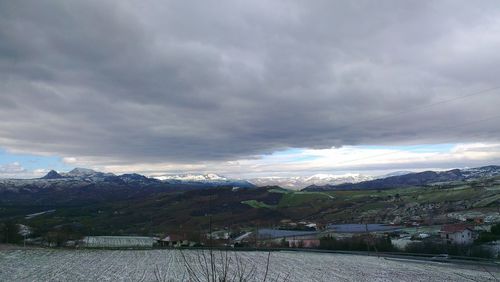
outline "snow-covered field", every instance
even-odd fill
[[[178,281],[189,280],[190,277],[186,268],[186,260],[193,271],[201,276],[203,257],[199,251],[155,250],[71,250],[34,249],[32,250],[8,250],[0,251],[0,281]],[[489,273],[480,267],[462,267],[458,265],[398,260],[353,255],[285,252],[272,252],[269,258],[270,266],[267,278],[272,281],[282,281],[286,276],[288,281],[456,281],[495,281],[492,275],[498,276],[499,272]],[[229,255],[230,274],[237,273],[237,265],[243,266],[250,281],[263,281],[268,253],[262,252],[214,252],[220,262],[220,256]]]

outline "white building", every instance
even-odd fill
[[[475,234],[473,228],[473,227],[461,224],[454,225],[446,225],[442,226],[440,233],[441,238],[449,244],[456,244],[463,245],[472,244],[475,238]]]
[[[83,246],[90,248],[152,248],[156,238],[151,237],[129,236],[88,236],[83,239]]]

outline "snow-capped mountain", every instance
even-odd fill
[[[159,184],[163,183],[156,179],[147,177],[137,174],[130,174],[116,175],[112,173],[105,173],[83,168],[76,168],[68,172],[58,172],[53,170],[49,171],[46,175],[40,178],[30,179],[0,179],[0,190],[15,190],[22,189],[26,190],[51,189],[67,189],[84,187],[89,185],[106,186],[118,186],[143,187]]]
[[[230,186],[247,187],[251,187],[254,185],[249,182],[245,180],[231,179],[226,177],[211,173],[207,174],[191,174],[169,175],[164,175],[154,176],[154,178],[168,183],[191,184],[201,184],[215,186]]]
[[[479,178],[486,177],[490,177],[500,175],[500,166],[490,165],[491,166],[486,166],[475,168],[466,168],[461,170],[462,175],[467,179]]]
[[[257,186],[279,186],[284,188],[298,190],[306,187],[312,185],[335,185],[345,183],[356,183],[360,182],[374,179],[373,177],[360,174],[344,174],[340,175],[328,174],[314,174],[316,175],[308,176],[284,177],[263,177],[251,179],[250,178],[249,182]]]
[[[63,178],[63,176],[59,174],[59,173],[54,170],[49,171],[45,176],[44,176],[39,179],[48,179],[46,180],[53,179],[59,179]]]
[[[27,191],[45,189],[61,189],[88,187],[90,185],[97,187],[123,187],[134,189],[148,187],[161,187],[171,189],[198,189],[221,186],[229,186],[245,188],[259,186],[279,186],[284,188],[297,190],[307,187],[309,191],[339,189],[363,189],[399,187],[406,185],[425,185],[437,182],[472,180],[480,178],[496,176],[500,176],[500,166],[486,166],[477,168],[456,169],[447,171],[430,171],[414,173],[400,172],[376,177],[359,174],[317,174],[310,176],[282,177],[263,177],[246,180],[242,179],[233,179],[211,173],[205,174],[160,175],[153,177],[149,177],[134,173],[130,174],[116,175],[112,173],[105,173],[83,168],[76,168],[66,173],[53,171],[48,172],[44,177],[33,179],[0,179],[0,191],[16,191],[23,190]]]
[[[408,178],[419,173],[408,171],[396,171],[388,174],[376,176],[370,176],[359,174],[344,174],[340,175],[328,174],[317,174],[306,177],[296,176],[298,177],[264,177],[251,179],[248,181],[257,186],[269,186],[274,185],[289,189],[293,189],[296,190],[311,186],[323,186],[347,184],[355,184],[367,181],[382,181],[380,179],[394,179],[398,177],[403,177]],[[475,168],[470,168],[451,170],[457,172],[453,174],[455,178],[449,178],[455,180],[464,180],[475,179],[485,177],[490,177],[500,175],[500,166],[493,166],[487,166]],[[444,172],[437,172],[442,177],[447,174]]]
[[[83,168],[74,168],[74,169],[70,171],[67,173],[62,173],[62,175],[69,176],[86,176],[98,174],[103,174],[103,173],[95,171],[91,169]]]
[[[44,177],[32,179],[0,179],[0,192],[6,191],[17,192],[23,191],[28,192],[35,192],[43,190],[55,190],[59,191],[76,189],[76,191],[85,187],[91,187],[108,191],[115,189],[122,191],[127,190],[136,190],[145,188],[159,190],[166,190],[170,191],[175,190],[184,191],[222,186],[228,186],[246,188],[254,187],[254,185],[244,180],[237,180],[228,178],[214,174],[198,175],[164,176],[156,178],[144,176],[136,173],[117,175],[84,168],[76,168],[68,172],[59,172],[51,170]]]
[[[495,177],[500,176],[500,166],[484,166],[484,167],[460,169],[455,169],[444,171],[426,171],[406,174],[388,177],[379,178],[367,181],[356,183],[348,183],[333,185],[312,185],[305,188],[304,191],[317,191],[340,190],[365,189],[386,189],[402,187],[411,187],[435,184],[436,183],[441,183],[457,181],[471,181],[483,178]]]
[[[224,181],[228,180],[228,178],[214,174],[181,174],[179,175],[167,175],[155,176],[154,178],[164,181],[168,180],[189,181]]]

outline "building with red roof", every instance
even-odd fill
[[[444,240],[449,244],[458,244],[462,245],[471,244],[474,242],[475,236],[474,230],[472,226],[464,224],[453,224],[449,225],[444,225],[441,227],[440,236]]]

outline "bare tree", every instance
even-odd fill
[[[232,281],[236,282],[251,281],[255,279],[258,272],[258,267],[254,264],[244,260],[237,252],[232,252],[228,250],[220,250],[216,252],[210,249],[208,250],[197,250],[195,256],[190,258],[181,250],[181,254],[188,277],[190,281],[201,282],[201,281],[216,282],[221,282]],[[264,272],[264,276],[262,281],[287,281],[288,277],[279,275],[273,279],[269,278],[270,263],[271,257],[271,252],[268,252]]]

